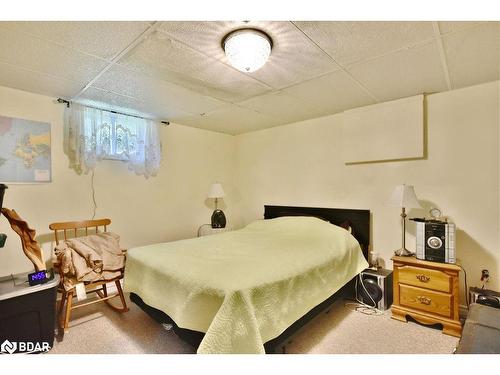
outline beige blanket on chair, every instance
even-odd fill
[[[55,253],[60,267],[64,276],[64,280],[63,284],[66,290],[72,289],[76,283],[83,282],[90,282],[102,280],[109,280],[119,276],[125,263],[125,257],[119,245],[119,236],[111,232],[104,232],[77,238],[70,239],[60,242],[55,248]]]

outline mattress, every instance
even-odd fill
[[[368,266],[357,240],[346,230],[314,217],[281,217],[276,219],[256,221],[239,230],[198,238],[133,248],[128,250],[124,284],[125,291],[139,295],[145,303],[167,313],[179,327],[206,333],[198,349],[198,353],[264,353],[264,343],[278,336],[294,322],[333,294],[360,272]]]

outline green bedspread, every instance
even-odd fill
[[[181,327],[206,333],[197,353],[264,353],[264,343],[278,336],[295,321],[338,290],[368,265],[356,240],[348,231],[314,217],[282,217],[277,219],[256,221],[239,230],[198,238],[133,248],[128,251],[124,284],[126,291],[138,294],[147,304],[165,312]]]

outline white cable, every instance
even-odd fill
[[[361,284],[365,292],[373,303],[373,307],[365,303],[359,299],[357,291],[357,287],[358,279],[356,279],[356,294],[355,292],[356,300],[357,302],[362,305],[356,310],[362,309],[370,311],[370,315],[382,315],[384,311],[382,311],[377,308],[377,304],[374,300],[371,295],[367,290],[364,284],[361,274],[359,274],[358,277]],[[364,311],[359,311],[366,314],[368,312]]]
[[[344,304],[345,307],[353,305],[356,306],[354,310],[350,309],[349,310],[358,312],[362,313],[366,315],[372,315],[379,316],[384,314],[384,312],[378,309],[376,303],[372,297],[368,292],[364,284],[360,273],[355,282],[355,300],[358,302],[348,302]],[[373,303],[373,306],[367,304],[360,300],[358,296],[358,277],[360,281],[363,288],[365,292]]]
[[[205,227],[206,226],[210,226],[211,228],[211,224],[202,224],[198,229],[197,233],[197,237],[200,237],[200,233],[201,229]]]
[[[467,281],[467,274],[465,269],[461,264],[457,265],[461,268],[464,274],[465,292],[465,296],[467,308],[468,310],[471,302],[470,300],[469,302],[469,293]],[[484,284],[483,282],[483,288],[481,289],[484,289]]]
[[[94,169],[92,169],[91,180],[92,202],[93,200],[93,214],[92,219],[94,219],[96,214],[97,205],[95,195],[94,178]]]

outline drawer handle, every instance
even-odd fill
[[[421,304],[430,305],[431,301],[431,299],[427,297],[423,296],[418,296],[417,299]]]
[[[431,278],[425,275],[416,275],[416,277],[419,281],[424,282],[428,282],[430,279]]]

